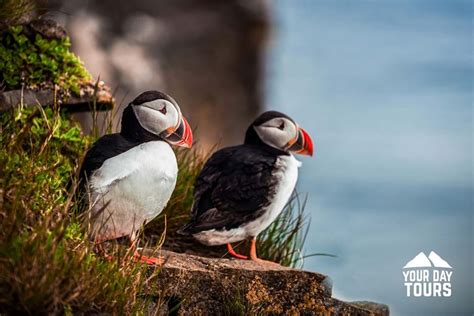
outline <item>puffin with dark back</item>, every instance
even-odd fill
[[[182,115],[178,104],[169,96],[159,91],[147,91],[135,98],[123,111],[120,133],[112,134],[101,137],[86,154],[80,173],[81,183],[87,187],[90,216],[90,236],[97,243],[129,235],[135,250],[134,255],[136,260],[151,264],[158,264],[161,260],[157,258],[141,256],[136,250],[135,244],[137,231],[145,224],[160,214],[168,202],[175,187],[178,170],[176,158],[170,145],[180,146],[190,148],[192,144],[192,131],[187,121]]]
[[[191,213],[191,221],[179,232],[191,235],[200,242],[206,245],[220,245],[227,244],[228,250],[232,256],[242,259],[249,258],[236,253],[233,249],[231,243],[251,238],[250,259],[261,262],[256,253],[256,236],[268,227],[278,216],[291,196],[297,181],[299,162],[294,157],[292,153],[307,155],[313,155],[313,143],[308,133],[297,125],[295,121],[286,115],[275,111],[270,111],[262,114],[251,124],[246,133],[244,144],[237,146],[222,149],[213,154],[205,164],[195,183],[194,202]]]

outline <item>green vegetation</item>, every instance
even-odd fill
[[[70,51],[70,41],[67,37],[60,39],[50,39],[44,38],[39,34],[29,34],[24,26],[11,26],[3,33],[0,42],[0,83],[6,85],[7,90],[16,89],[25,86],[31,88],[51,88],[60,87],[60,92],[67,95],[71,92],[79,95],[81,84],[91,82],[91,76],[84,67],[79,58]]]
[[[2,114],[0,120],[1,124],[0,179],[1,183],[0,208],[0,313],[17,314],[48,314],[104,312],[126,314],[143,310],[147,287],[153,276],[148,275],[147,268],[122,257],[111,263],[95,255],[92,246],[85,237],[82,221],[73,215],[72,195],[68,186],[85,148],[92,140],[82,137],[79,129],[69,123],[64,114],[55,109],[39,108],[21,109]]]

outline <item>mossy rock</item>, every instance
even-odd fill
[[[113,106],[114,101],[109,89],[102,83],[97,83],[93,81],[92,77],[85,68],[80,58],[70,51],[71,44],[66,32],[59,24],[51,20],[35,20],[25,25],[12,26],[1,32],[0,49],[0,83],[3,91],[0,95],[0,111],[18,105],[20,99],[25,103],[39,103],[43,105],[50,105],[54,102],[77,105],[74,110],[86,110],[93,105],[98,109],[107,109]]]

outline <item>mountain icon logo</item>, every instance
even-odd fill
[[[447,261],[440,257],[436,252],[432,251],[431,251],[428,257],[424,252],[421,252],[417,255],[404,266],[403,269],[412,268],[428,268],[432,267],[439,268],[447,268],[451,269],[452,268]]]
[[[450,297],[452,294],[452,287],[451,282],[453,273],[453,269],[449,263],[438,255],[435,251],[431,251],[428,256],[423,252],[418,253],[414,258],[407,262],[405,266],[402,269],[402,273],[407,297]]]

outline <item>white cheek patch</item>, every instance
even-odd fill
[[[171,103],[165,100],[155,100],[150,102],[144,103],[140,105],[133,105],[132,107],[137,118],[141,126],[147,131],[157,135],[170,128],[175,128],[178,124],[180,117],[180,113],[178,109]],[[162,113],[163,107],[167,107],[165,113]]]
[[[261,140],[268,145],[279,149],[284,150],[289,141],[293,139],[297,133],[297,128],[294,123],[289,120],[285,118],[275,118],[259,126],[255,126],[254,128]],[[283,129],[279,129],[283,122]]]
[[[298,136],[298,128],[296,124],[289,120],[285,119],[283,120],[287,121],[285,123],[285,127],[284,129],[286,133],[290,138],[289,140],[296,139]]]
[[[165,116],[160,112],[150,108],[142,106],[133,106],[134,111],[137,118],[141,126],[147,131],[157,135],[167,128],[166,127]]]
[[[166,105],[167,111],[166,115],[167,121],[167,127],[164,129],[168,129],[172,128],[175,129],[178,127],[181,120],[181,113],[179,108],[170,102],[165,101],[163,101],[167,103]]]

